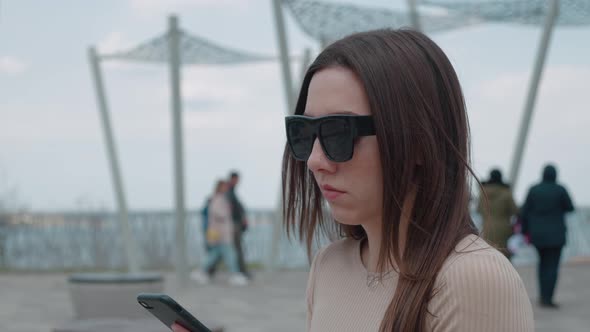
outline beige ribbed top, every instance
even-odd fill
[[[439,290],[429,303],[429,310],[434,316],[428,315],[427,322],[428,330],[440,332],[534,331],[532,307],[521,278],[508,260],[501,253],[490,247],[483,239],[471,234],[460,242],[441,268],[434,287]],[[307,291],[308,317],[307,330],[311,332],[378,331],[385,312],[392,299],[397,283],[397,273],[392,272],[379,281],[375,281],[362,263],[360,253],[360,240],[345,239],[331,244],[319,251],[313,260],[309,277]]]

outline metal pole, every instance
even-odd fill
[[[128,272],[134,273],[139,272],[139,264],[136,246],[129,223],[127,206],[124,191],[121,174],[120,173],[114,138],[112,131],[107,103],[102,78],[98,56],[94,47],[90,47],[88,51],[89,59],[93,76],[100,116],[102,123],[109,162],[118,210],[118,214],[123,234],[123,243],[126,251],[127,265]]]
[[[311,63],[311,49],[307,48],[305,48],[302,60],[301,67],[300,75],[299,84],[295,91],[294,92],[295,99],[297,99],[300,87],[301,87],[309,66]],[[292,111],[288,114],[293,114],[294,112],[294,108]]]
[[[277,35],[277,40],[279,47],[281,65],[287,108],[290,114],[295,107],[295,103],[293,95],[293,84],[290,65],[286,31],[280,0],[270,0],[272,1],[275,19],[275,23]]]
[[[529,129],[533,113],[539,85],[541,78],[553,28],[557,17],[559,13],[559,0],[552,0],[549,7],[549,11],[545,23],[531,79],[527,98],[524,111],[522,118],[517,142],[513,157],[510,173],[510,181],[513,187],[516,187]]]
[[[272,2],[275,21],[276,33],[280,56],[286,106],[286,114],[290,114],[294,112],[295,108],[295,97],[296,91],[294,90],[289,58],[286,29],[282,10],[280,0],[271,0]],[[273,222],[273,230],[271,244],[271,250],[268,257],[269,262],[268,265],[270,270],[275,270],[277,266],[279,254],[279,247],[282,231],[282,207],[281,194],[279,194],[279,200],[275,212],[275,216]]]
[[[173,147],[174,169],[175,198],[176,240],[176,270],[178,282],[181,287],[186,287],[188,282],[187,246],[186,239],[186,218],[184,188],[183,149],[182,119],[180,82],[181,78],[180,68],[181,64],[180,51],[180,32],[178,28],[178,20],[176,16],[170,16],[168,37],[169,45],[169,59],[170,71],[171,93]]]
[[[268,265],[271,271],[277,269],[280,250],[279,244],[281,240],[283,230],[281,221],[282,217],[282,198],[281,200],[282,190],[280,185],[278,198],[275,210],[275,218],[276,222],[273,227],[273,231]],[[305,48],[301,65],[301,74],[298,87],[293,92],[293,99],[297,99],[299,90],[311,61],[311,51],[309,48]],[[294,108],[285,113],[288,115],[295,112]]]
[[[407,0],[410,11],[409,10],[411,25],[412,23],[412,28],[417,31],[422,31],[421,27],[417,8],[416,1],[417,0]]]

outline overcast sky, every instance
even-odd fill
[[[277,54],[271,0],[163,0],[55,1],[1,0],[0,5],[0,195],[16,187],[19,201],[36,210],[55,210],[85,208],[114,208],[113,191],[87,58],[87,47],[95,43],[102,52],[126,49],[164,32],[168,13],[177,13],[184,30],[224,45],[247,51],[272,55]],[[236,168],[244,176],[238,192],[249,207],[272,208],[278,200],[281,155],[284,144],[283,118],[285,107],[279,63],[271,63],[222,67],[185,67],[183,72],[185,160],[187,204],[190,208],[199,207],[217,179]],[[497,166],[508,172],[535,54],[541,31],[540,27],[505,24],[486,24],[449,32],[433,34],[432,38],[445,50],[458,72],[467,101],[473,139],[473,158],[476,172],[485,178],[492,167]],[[590,30],[589,26],[580,28],[558,28],[553,36],[516,192],[517,201],[521,203],[528,187],[539,180],[542,166],[549,161],[557,162],[560,177],[578,205],[590,205],[590,147]],[[111,62],[102,66],[128,202],[131,209],[158,209],[173,207],[171,128],[168,71],[164,65]],[[287,14],[290,53],[300,55],[306,46],[317,52],[318,45],[302,33]],[[402,9],[405,0],[352,1],[370,6]],[[301,65],[294,61],[292,69],[297,79],[301,70]]]

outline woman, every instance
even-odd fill
[[[305,241],[309,252],[318,235],[343,238],[318,251],[313,260],[308,283],[308,331],[534,331],[531,305],[521,279],[507,259],[478,236],[468,210],[469,188],[468,124],[463,95],[454,69],[441,49],[422,33],[404,30],[379,30],[352,35],[329,45],[312,63],[304,79],[294,115],[286,118],[288,144],[283,161],[283,205],[287,231]]]
[[[206,240],[208,249],[206,261],[202,268],[202,271],[196,270],[191,275],[192,279],[201,284],[206,284],[210,282],[210,277],[208,273],[222,256],[226,265],[232,274],[229,279],[230,284],[238,286],[242,286],[248,283],[246,277],[239,272],[238,262],[236,252],[233,246],[234,229],[234,225],[231,214],[231,206],[226,196],[229,189],[229,184],[224,181],[218,181],[216,187],[215,192],[208,205],[208,226],[206,230]]]
[[[310,252],[316,239],[323,235],[340,239],[321,249],[313,259],[307,289],[308,331],[408,331],[533,331],[532,309],[521,279],[506,258],[479,238],[468,212],[468,126],[463,97],[456,75],[449,61],[439,47],[421,33],[403,30],[379,30],[352,35],[335,42],[320,53],[305,75],[294,115],[286,118],[288,144],[283,161],[283,207],[287,231],[305,241]]]
[[[510,186],[502,181],[502,173],[497,169],[490,171],[490,177],[488,181],[483,183],[478,206],[478,213],[483,216],[483,236],[489,243],[495,246],[509,259],[512,255],[508,248],[508,239],[512,236],[513,232],[511,218],[519,212],[513,198]]]

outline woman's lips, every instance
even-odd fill
[[[322,193],[325,198],[330,201],[334,200],[346,192],[337,189],[329,185],[322,185],[321,187]]]

